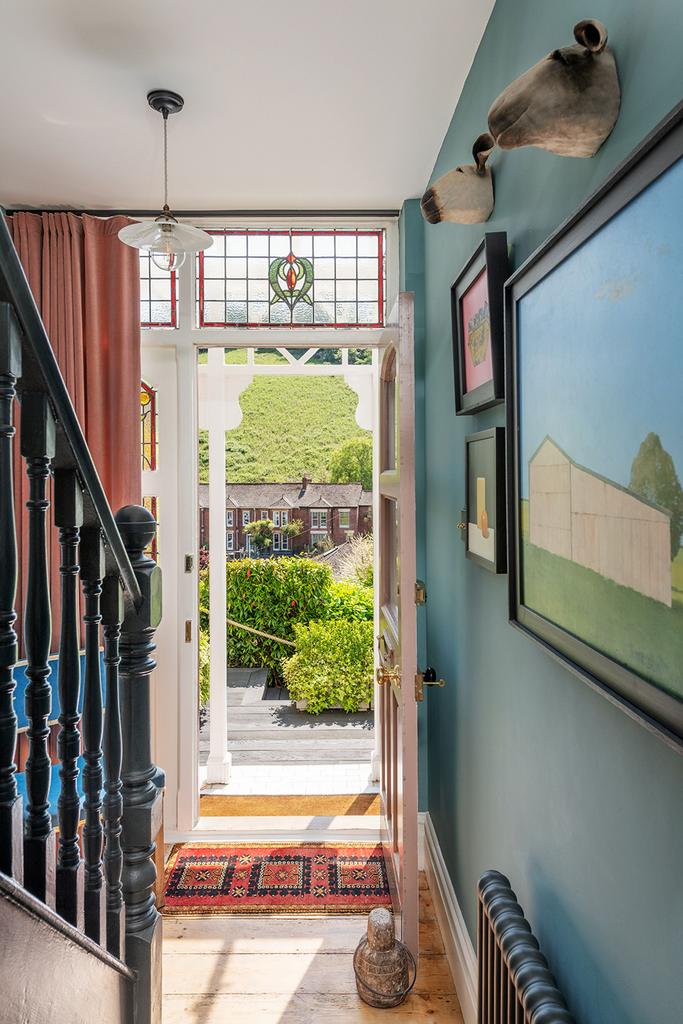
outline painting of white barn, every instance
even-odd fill
[[[618,484],[575,463],[548,435],[529,461],[529,539],[532,544],[590,569],[604,577],[663,603],[670,607],[672,603],[670,533],[670,513]]]

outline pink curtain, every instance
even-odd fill
[[[116,511],[120,506],[141,501],[139,418],[140,344],[139,267],[137,251],[118,241],[117,231],[130,221],[123,217],[103,219],[69,213],[16,213],[9,219],[14,242],[47,330],[55,355],[111,506]],[[15,458],[15,489],[22,530],[18,530],[20,576],[17,597],[18,610],[24,608],[27,573],[27,545],[25,534],[27,483],[24,468],[17,454]],[[59,635],[59,551],[56,531],[50,527],[50,563],[53,603],[53,633]]]

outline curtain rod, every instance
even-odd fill
[[[400,210],[372,210],[181,210],[173,211],[175,216],[181,218],[198,218],[221,217],[258,219],[279,218],[325,218],[348,217],[392,219],[399,217]],[[6,214],[30,212],[37,213],[70,213],[104,217],[115,216],[144,217],[155,217],[159,215],[159,210],[86,209],[67,207],[20,207],[4,206]]]

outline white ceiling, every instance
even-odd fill
[[[185,97],[185,110],[169,120],[170,202],[174,209],[398,209],[403,199],[423,192],[491,10],[494,0],[271,0],[231,0],[115,0],[109,3],[78,0],[22,0],[3,4],[3,50],[0,65],[0,203],[9,206],[69,206],[97,209],[157,209],[162,202],[162,120],[145,102],[151,88],[173,88]]]

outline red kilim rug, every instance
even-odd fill
[[[365,914],[377,906],[392,906],[381,845],[370,844],[337,846],[317,844],[234,845],[186,844],[175,847],[167,865],[164,915],[200,916],[235,914]]]

